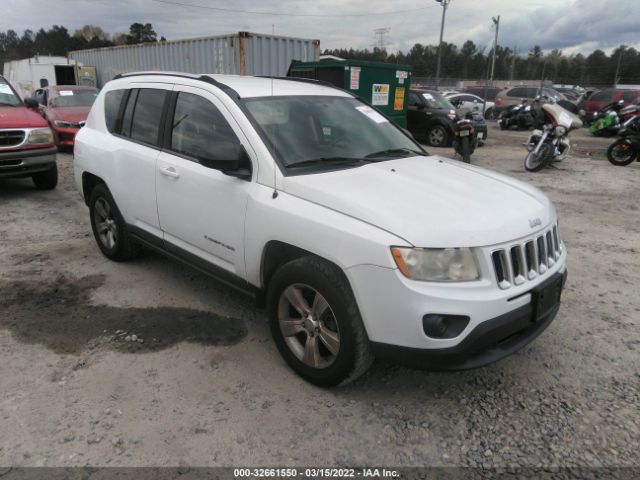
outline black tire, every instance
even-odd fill
[[[471,161],[470,146],[470,142],[468,137],[465,137],[461,139],[461,155],[464,163],[469,163],[470,165]]]
[[[526,170],[532,172],[536,172],[542,170],[550,161],[552,157],[552,150],[553,146],[547,143],[544,143],[539,150],[537,156],[533,151],[528,153],[527,157],[525,159],[524,165]]]
[[[490,108],[485,111],[484,118],[487,120],[493,120],[495,119],[495,115],[494,110],[493,108]]]
[[[616,166],[627,166],[636,160],[638,153],[628,142],[626,139],[620,139],[610,145],[607,151],[607,157],[610,163]]]
[[[445,147],[449,145],[449,133],[445,127],[441,125],[437,125],[430,127],[427,131],[426,137],[428,145],[435,147]]]
[[[509,127],[507,123],[507,120],[503,119],[499,122],[500,128],[502,130],[507,130]]]
[[[50,190],[54,189],[57,185],[58,181],[58,175],[57,164],[54,164],[50,169],[45,171],[36,173],[32,175],[32,179],[37,189],[42,190]]]
[[[126,224],[116,205],[110,192],[106,185],[102,184],[96,186],[91,193],[89,204],[91,224],[95,240],[103,254],[108,258],[115,261],[126,261],[138,255],[140,251],[140,246],[132,242],[127,231]],[[109,237],[113,237],[113,244],[110,243]],[[105,229],[112,234],[104,233]]]
[[[314,256],[308,256],[288,262],[277,270],[270,281],[267,294],[267,309],[271,331],[276,345],[282,356],[292,369],[307,381],[320,386],[328,387],[349,383],[363,374],[373,362],[373,356],[357,305],[349,284],[342,271],[332,264]],[[307,345],[314,335],[313,325],[306,321],[289,300],[286,292],[291,289],[300,293],[305,299],[311,317],[315,322],[315,295],[320,294],[328,306],[316,319],[322,326],[315,329],[318,355],[323,364],[317,367],[305,362]],[[330,352],[323,340],[321,332],[329,328],[337,335],[339,347],[335,353]],[[281,316],[303,324],[285,338],[280,321]],[[301,347],[304,351],[303,358],[299,358]],[[327,355],[321,358],[323,352]]]

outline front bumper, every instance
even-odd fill
[[[482,322],[465,337],[463,341],[456,346],[437,350],[429,350],[405,347],[375,342],[371,344],[375,357],[417,368],[423,368],[431,370],[461,370],[477,368],[496,362],[516,352],[531,342],[547,328],[557,315],[560,307],[559,301],[545,317],[536,320],[534,305],[530,303],[492,319]],[[562,276],[562,286],[566,281],[567,271],[550,278],[545,284],[555,281],[558,275]]]
[[[56,162],[56,155],[57,149],[54,147],[41,148],[5,152],[0,152],[0,178],[15,177],[26,177],[38,172],[49,170]]]
[[[522,325],[530,323],[536,292],[551,279],[565,275],[567,254],[564,248],[554,264],[533,279],[503,288],[499,288],[490,256],[496,247],[485,247],[478,256],[479,268],[483,273],[481,279],[473,282],[455,283],[418,282],[407,279],[396,269],[367,265],[354,266],[345,270],[353,290],[369,339],[381,357],[393,357],[403,363],[407,353],[420,353],[420,364],[427,367],[433,364],[451,364],[455,368],[469,368],[494,361],[525,345],[536,337],[555,316],[555,311],[526,330],[519,341],[512,339],[508,342],[509,346],[515,345],[511,351],[465,365],[469,357],[479,354],[477,348],[486,350],[496,343],[506,340],[506,335],[499,335],[502,329],[486,336],[482,332],[495,330],[505,322],[519,332],[523,330]],[[427,335],[423,322],[425,315],[436,315],[468,317],[469,321],[461,332],[453,338],[437,338]],[[440,361],[433,360],[442,356]]]
[[[66,128],[54,126],[52,128],[56,145],[60,147],[73,147],[74,145],[76,135],[80,128]]]

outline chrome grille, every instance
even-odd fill
[[[0,147],[8,147],[15,146],[21,144],[24,140],[25,136],[25,132],[22,130],[0,130]]]
[[[491,258],[499,288],[504,289],[524,284],[547,272],[560,258],[562,251],[562,246],[556,224],[551,228],[535,236],[524,240],[520,243],[492,251]]]

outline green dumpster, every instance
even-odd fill
[[[380,62],[349,60],[328,60],[316,62],[302,62],[293,60],[289,69],[288,76],[293,77],[314,79],[324,81],[354,93],[368,102],[374,107],[394,121],[398,126],[406,127],[406,116],[410,82],[411,67],[407,65],[392,64]]]

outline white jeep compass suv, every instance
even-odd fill
[[[94,235],[103,254],[116,262],[134,257],[141,245],[165,253],[265,301],[274,341],[287,363],[305,379],[325,387],[350,381],[364,372],[375,356],[432,369],[462,369],[485,365],[511,354],[539,335],[557,315],[565,274],[566,252],[559,236],[555,208],[544,194],[533,187],[494,172],[428,154],[412,138],[367,104],[345,91],[310,80],[148,72],[122,75],[104,86],[75,142],[75,180],[88,206]]]

